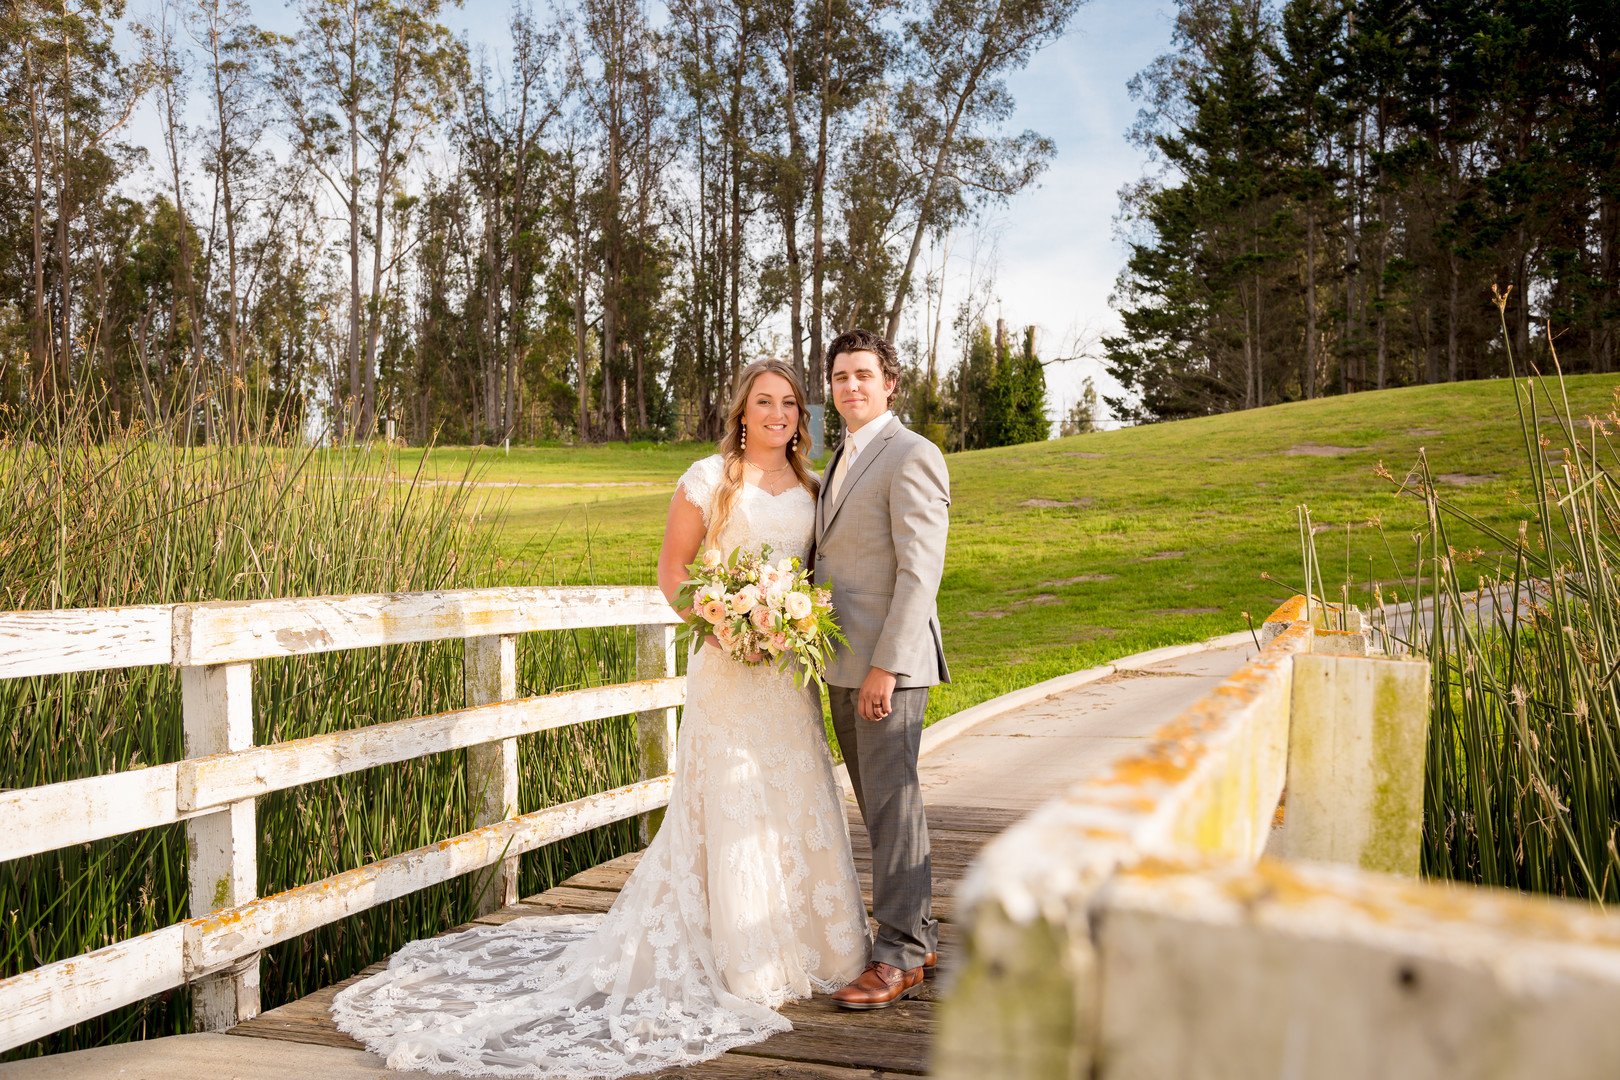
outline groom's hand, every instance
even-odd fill
[[[858,714],[864,719],[875,722],[885,718],[892,710],[892,695],[898,677],[893,673],[873,666],[859,689],[857,707]]]

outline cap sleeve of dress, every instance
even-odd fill
[[[716,454],[693,463],[680,478],[679,485],[687,499],[701,512],[705,525],[709,525],[710,509],[715,491],[718,487],[722,472],[722,457]]]

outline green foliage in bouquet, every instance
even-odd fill
[[[824,671],[834,649],[848,643],[833,614],[831,584],[816,585],[799,558],[771,561],[769,544],[756,552],[734,549],[724,557],[718,549],[708,548],[688,568],[690,575],[677,592],[677,605],[684,618],[677,638],[691,647],[704,645],[711,639],[733,659],[746,664],[767,664],[791,671],[801,689],[812,681],[824,687]]]

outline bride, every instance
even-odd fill
[[[825,740],[819,696],[776,668],[738,664],[711,643],[691,655],[674,782],[663,824],[610,910],[603,916],[530,917],[409,944],[393,957],[386,971],[340,991],[331,1008],[338,1027],[386,1058],[389,1067],[474,1076],[615,1077],[701,1061],[791,1027],[775,1010],[786,1002],[837,989],[863,971],[869,946],[866,916],[851,855],[845,814]],[[659,585],[671,602],[700,550],[771,547],[773,557],[808,557],[818,482],[809,469],[804,393],[791,367],[766,359],[742,370],[718,453],[688,468],[670,505],[658,570]]]

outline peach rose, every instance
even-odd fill
[[[812,611],[812,603],[809,596],[801,592],[796,591],[788,594],[785,599],[784,604],[788,617],[796,620],[803,619],[810,615]]]
[[[714,632],[717,640],[722,647],[729,650],[734,646],[737,640],[737,634],[729,623],[722,622],[716,626]]]
[[[750,617],[753,624],[759,631],[768,633],[771,629],[772,614],[768,607],[762,606],[755,606]]]
[[[733,613],[739,615],[746,615],[757,605],[759,596],[758,590],[751,586],[746,586],[731,598],[730,606]]]
[[[787,634],[779,632],[771,635],[768,641],[769,646],[772,652],[776,653],[780,653],[786,650],[789,644]]]
[[[726,605],[718,599],[711,599],[701,605],[699,610],[702,617],[711,624],[717,625],[723,622],[727,617]]]
[[[703,554],[703,565],[708,568],[717,568],[722,564],[724,556],[719,549],[713,548],[708,548]]]
[[[798,631],[807,638],[814,638],[818,632],[818,621],[812,616],[807,616],[796,621],[795,625]]]

